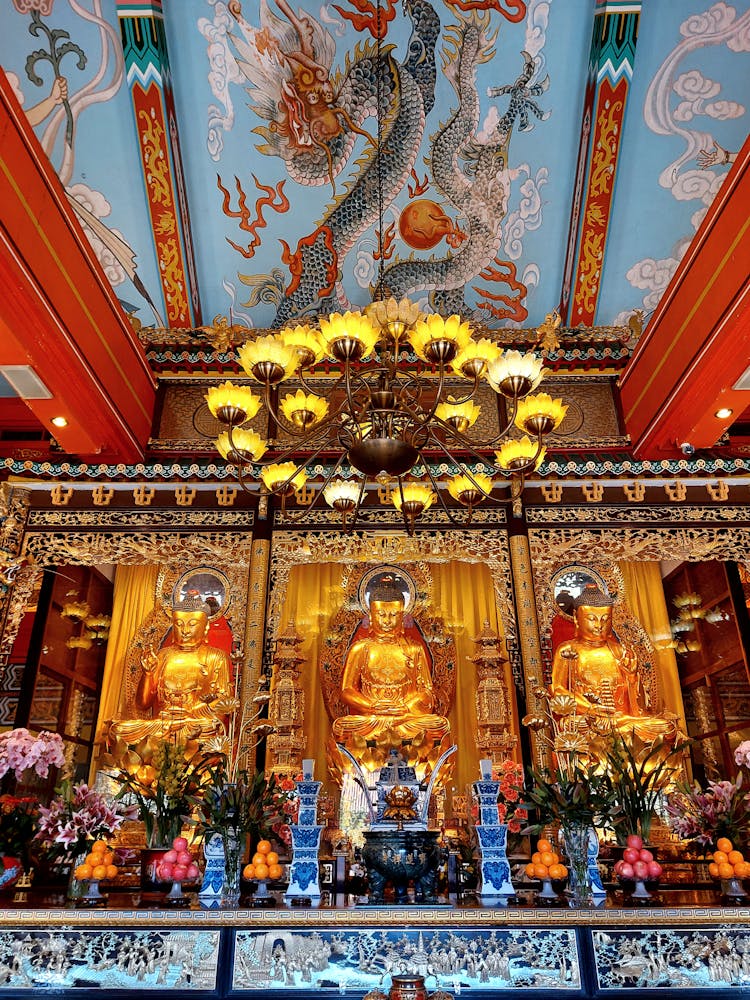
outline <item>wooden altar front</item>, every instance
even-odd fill
[[[539,998],[561,993],[570,997],[632,997],[645,988],[688,990],[694,998],[750,987],[750,908],[723,908],[710,890],[663,892],[659,908],[621,908],[609,901],[600,909],[541,909],[523,905],[495,909],[472,906],[404,907],[353,907],[302,909],[142,909],[130,894],[111,895],[109,909],[71,909],[55,905],[55,898],[20,894],[0,911],[0,990],[4,996],[22,998],[52,992],[61,997],[128,995],[158,992],[180,997],[301,997],[312,993],[359,998],[375,987],[388,989],[391,974],[404,972],[424,974],[429,990],[442,989],[457,997],[467,993],[487,1000],[521,992]]]

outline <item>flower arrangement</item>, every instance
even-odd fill
[[[217,833],[239,837],[250,834],[253,841],[265,839],[285,825],[287,813],[285,807],[290,798],[289,793],[283,790],[273,773],[268,777],[260,771],[252,775],[245,771],[238,772],[234,781],[230,780],[226,762],[222,760],[219,764],[209,769],[209,780],[199,794],[190,798],[198,818],[199,831],[205,836]]]
[[[750,820],[750,796],[744,786],[742,773],[733,781],[727,780],[709,781],[705,790],[697,783],[684,785],[668,796],[666,808],[669,825],[682,840],[693,841],[705,846],[713,844],[720,838],[726,837],[734,843],[741,843],[746,839]]]
[[[727,838],[735,844],[747,842],[750,831],[750,792],[747,787],[750,776],[750,740],[745,740],[736,747],[734,756],[741,773],[732,781],[727,779],[708,782],[704,790],[698,782],[680,785],[668,798],[666,809],[670,826],[680,838],[706,846],[715,843],[721,838]]]
[[[580,827],[607,829],[616,824],[618,813],[617,799],[610,776],[594,767],[587,768],[579,763],[568,762],[564,768],[559,766],[539,769],[528,769],[529,781],[526,792],[526,803],[536,810],[537,818],[535,823],[529,825],[524,832],[537,833],[550,823],[558,823],[564,830]]]
[[[571,695],[556,695],[547,687],[537,686],[533,692],[544,705],[542,714],[525,716],[522,723],[537,732],[539,741],[554,756],[555,766],[529,769],[526,793],[527,804],[537,810],[537,822],[527,827],[524,832],[536,833],[553,821],[564,828],[585,827],[610,828],[620,813],[610,774],[601,767],[601,758],[591,742],[591,735],[580,730],[577,702]],[[592,720],[585,720],[588,726]]]
[[[52,857],[72,859],[88,850],[91,843],[100,839],[111,837],[125,822],[136,818],[134,809],[120,802],[108,800],[104,795],[83,783],[73,785],[69,782],[63,782],[58,792],[47,807],[39,806],[39,828],[35,838],[41,843],[43,851]]]
[[[3,793],[0,797],[0,854],[20,859],[25,870],[29,870],[29,847],[38,829],[39,807],[37,798],[33,796],[17,796]]]
[[[659,737],[648,743],[641,742],[634,732],[628,741],[618,731],[613,730],[610,740],[604,746],[604,762],[611,779],[618,807],[618,817],[613,825],[618,844],[625,844],[629,836],[640,836],[644,842],[648,840],[653,819],[662,796],[680,769],[677,759],[689,742],[684,741],[671,745]]]
[[[39,778],[48,778],[50,767],[61,768],[66,764],[62,737],[58,734],[45,731],[35,734],[24,728],[19,728],[0,733],[0,779],[10,773],[19,781],[27,771],[33,771]]]
[[[222,755],[209,751],[198,751],[188,756],[185,742],[165,740],[159,743],[151,753],[130,747],[124,756],[116,761],[107,755],[102,762],[111,769],[110,774],[121,786],[116,798],[123,800],[129,799],[137,806],[138,816],[144,823],[147,847],[169,847],[180,834],[183,825],[189,818],[199,792],[203,790],[211,777],[211,769],[217,766]]]

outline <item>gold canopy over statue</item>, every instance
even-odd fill
[[[237,706],[231,688],[231,661],[227,652],[206,643],[210,608],[198,597],[190,595],[172,609],[172,630],[175,644],[161,647],[157,653],[151,646],[141,658],[141,674],[135,695],[135,708],[150,716],[116,721],[110,724],[107,740],[115,757],[126,750],[126,746],[143,743],[151,750],[162,740],[167,739],[185,743],[188,749],[197,747],[197,741],[224,733],[223,717]]]
[[[370,593],[370,629],[367,635],[352,644],[346,656],[341,684],[341,699],[350,712],[334,720],[329,748],[329,760],[340,774],[347,770],[336,745],[343,744],[365,769],[376,769],[384,762],[390,749],[395,748],[415,767],[420,777],[429,774],[440,756],[449,746],[450,725],[446,718],[434,712],[435,702],[430,664],[424,643],[408,636],[404,628],[404,595],[391,577],[383,576]]]
[[[653,712],[648,708],[641,680],[636,650],[617,639],[612,630],[613,598],[593,584],[588,584],[575,599],[573,609],[576,636],[560,644],[555,653],[552,668],[552,696],[569,696],[576,701],[578,715],[594,720],[606,720],[625,738],[633,734],[646,743],[660,737],[672,742],[676,737],[678,730],[676,717]]]

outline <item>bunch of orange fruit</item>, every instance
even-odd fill
[[[279,856],[272,848],[272,844],[267,840],[260,840],[257,845],[251,860],[244,868],[242,874],[245,880],[274,880],[280,878],[283,873],[283,869],[279,862]]]
[[[118,873],[118,868],[114,863],[114,853],[103,840],[98,840],[93,843],[90,853],[85,858],[84,862],[76,867],[74,875],[79,880],[97,881],[107,879],[113,879]]]
[[[717,840],[717,850],[712,853],[713,860],[708,866],[710,875],[714,878],[724,879],[735,878],[745,879],[750,877],[750,862],[746,861],[742,852],[733,848],[732,840],[725,837]]]
[[[566,866],[560,863],[560,855],[553,850],[553,846],[549,840],[541,839],[537,843],[537,847],[525,869],[527,877],[543,880],[547,879],[558,880],[566,878],[568,874],[568,870]]]

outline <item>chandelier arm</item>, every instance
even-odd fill
[[[523,474],[521,474],[521,488],[518,493],[514,493],[514,484],[517,477],[512,475],[506,479],[507,484],[511,486],[511,492],[509,496],[502,498],[496,497],[484,490],[480,484],[476,479],[469,466],[459,459],[452,455],[441,441],[436,438],[436,442],[451,462],[456,464],[483,496],[487,500],[498,505],[504,505],[513,501],[519,496],[523,488]],[[422,459],[429,476],[432,478],[429,467]],[[488,461],[480,456],[480,461],[486,465]]]
[[[440,487],[440,483],[435,477],[429,467],[428,463],[420,455],[424,468],[437,496],[438,501],[450,523],[459,526],[464,526],[468,523],[466,519],[462,519],[456,516],[452,510],[446,504]]]
[[[366,485],[369,477],[363,475],[358,496],[357,499],[351,522],[347,523],[345,517],[343,522],[344,526],[347,530],[353,529],[356,524],[365,491]]]
[[[323,496],[323,491],[338,471],[343,463],[346,455],[342,454],[327,475],[321,486],[315,490],[313,497],[301,510],[291,513],[286,510],[284,512],[284,519],[289,522],[293,523],[297,523],[303,520],[316,504],[319,498]],[[307,463],[299,467],[305,468]],[[310,460],[317,456],[312,456]],[[287,479],[287,483],[291,481]]]
[[[451,400],[451,405],[460,405],[474,400],[481,380],[479,377],[474,377],[472,387],[468,394],[457,399]]]
[[[495,436],[487,440],[476,440],[470,439],[439,417],[435,416],[432,422],[440,425],[457,443],[480,459],[485,460],[477,453],[477,449],[484,449],[493,448],[504,440],[510,432],[514,424],[518,401],[516,397],[511,397],[512,409],[508,420]],[[440,440],[435,436],[436,441]]]

